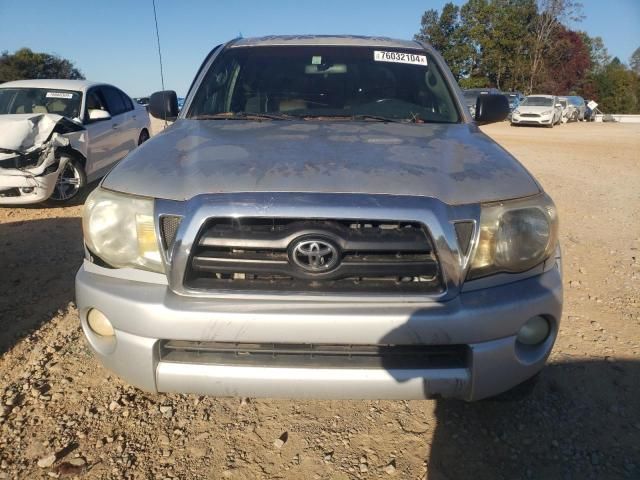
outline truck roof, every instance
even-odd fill
[[[233,41],[230,47],[267,46],[281,46],[285,45],[298,46],[355,46],[378,47],[416,49],[422,50],[424,48],[419,42],[411,40],[402,40],[385,37],[362,36],[348,35],[283,35],[281,36],[268,36],[248,38],[241,38]]]

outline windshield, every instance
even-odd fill
[[[553,99],[544,97],[526,97],[520,105],[527,106],[553,106]]]
[[[20,114],[43,113],[51,113],[61,115],[70,118],[80,118],[81,92],[57,89],[35,88],[0,88],[0,114]]]
[[[313,119],[367,117],[381,117],[402,121],[451,123],[460,121],[453,97],[442,75],[432,58],[425,51],[382,51],[366,47],[324,47],[293,46],[289,47],[254,47],[230,48],[221,54],[207,73],[195,96],[188,113],[187,118],[210,118],[213,114],[225,119],[234,114],[243,114],[245,119],[252,119],[251,114],[278,115],[285,118],[298,117]]]

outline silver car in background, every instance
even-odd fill
[[[556,207],[540,185],[518,161],[479,130],[477,123],[502,122],[510,109],[503,95],[479,95],[475,117],[470,116],[454,78],[439,54],[423,42],[352,36],[275,36],[233,40],[213,50],[202,65],[179,115],[175,91],[157,92],[150,97],[149,113],[175,123],[132,153],[110,172],[86,201],[83,219],[86,256],[76,278],[77,305],[86,340],[103,364],[132,384],[149,391],[182,392],[228,396],[403,399],[445,397],[475,400],[497,395],[533,378],[543,367],[555,341],[562,313],[562,288]]]
[[[119,89],[110,85],[79,80],[42,80],[13,81],[0,84],[0,205],[31,204],[49,200],[60,202],[74,200],[86,184],[100,178],[128,153],[149,138],[149,117],[145,110]]]
[[[562,122],[563,107],[557,96],[547,95],[531,95],[526,97],[512,113],[511,121],[511,125],[543,125],[552,128],[556,125]]]

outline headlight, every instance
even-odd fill
[[[552,114],[553,111],[552,110],[548,110],[541,113],[542,117],[543,116]]]
[[[516,108],[513,112],[513,114],[518,115],[520,114],[519,110],[517,109]]]
[[[546,193],[525,199],[482,205],[479,238],[467,278],[472,279],[500,272],[518,273],[528,270],[539,264],[553,254],[558,240],[558,220],[555,206]]]
[[[161,272],[164,270],[154,223],[154,204],[153,199],[128,195],[97,188],[91,194],[86,201],[83,214],[83,230],[85,242],[90,251],[112,267],[120,268],[129,267]]]

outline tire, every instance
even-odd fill
[[[150,136],[148,131],[146,130],[148,129],[143,129],[140,133],[138,141],[138,146],[145,142],[145,141],[149,140]]]
[[[59,176],[52,194],[49,199],[53,203],[60,203],[69,202],[78,196],[79,193],[83,190],[87,183],[86,174],[83,165],[77,158],[71,157],[67,157],[68,161]]]
[[[550,128],[553,128],[555,124],[554,123],[553,118],[552,120],[548,126],[546,127]]]

